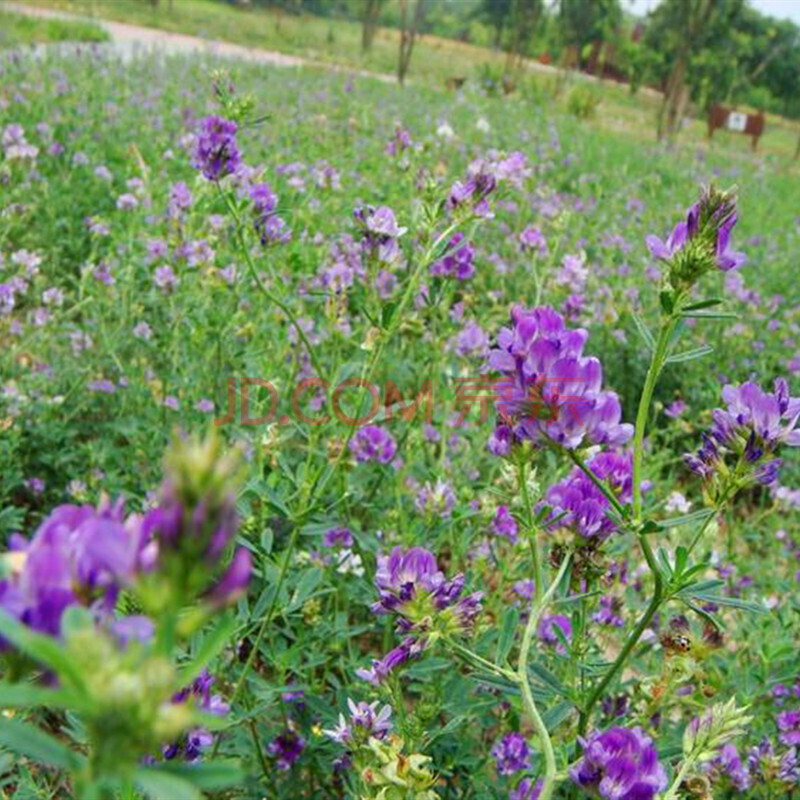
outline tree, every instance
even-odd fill
[[[381,8],[386,0],[363,0],[364,4],[364,11],[362,21],[362,49],[365,53],[371,49]]]
[[[508,22],[512,8],[512,0],[483,0],[479,13],[494,30],[494,47],[499,48],[502,43],[504,30]]]
[[[510,73],[516,66],[530,40],[537,23],[542,15],[543,0],[511,0],[510,21],[512,29],[507,51],[506,74]]]
[[[562,41],[567,46],[573,46],[577,49],[579,70],[585,67],[589,50],[592,49],[592,61],[596,61],[603,43],[613,37],[622,20],[622,10],[619,0],[560,0],[558,12]]]
[[[709,106],[717,98],[722,99],[729,93],[737,71],[737,27],[744,5],[744,0],[666,0],[651,13],[645,42],[661,55],[660,81],[664,87],[664,97],[657,119],[657,134],[659,138],[675,137],[692,96],[704,106]]]
[[[418,31],[422,23],[424,16],[426,0],[416,0],[414,11],[409,22],[408,8],[409,0],[399,0],[400,8],[400,21],[401,25],[398,64],[398,81],[402,86],[405,81]]]

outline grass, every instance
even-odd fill
[[[0,48],[8,48],[36,44],[44,44],[69,41],[92,42],[108,41],[109,35],[98,25],[91,22],[59,20],[36,19],[17,14],[0,11]]]
[[[170,7],[165,0],[156,8],[144,0],[33,0],[34,4],[71,12],[231,42],[299,56],[315,61],[375,72],[393,74],[397,65],[398,31],[381,27],[376,34],[372,50],[365,54],[361,48],[361,25],[352,21],[283,14],[276,11],[232,6],[210,0],[175,0]],[[487,67],[496,71],[504,64],[504,54],[486,48],[432,36],[424,36],[417,43],[411,64],[411,79],[443,89],[449,77],[465,77],[473,83],[481,81]],[[632,96],[627,86],[605,81],[591,84],[591,90],[600,93],[601,99],[596,118],[588,124],[639,142],[652,141],[655,133],[655,117],[661,99],[657,93],[645,89]],[[760,150],[791,163],[800,133],[800,124],[768,114],[766,131],[759,144]],[[573,74],[565,77],[532,70],[519,81],[521,93],[534,95],[539,99],[571,83],[585,84],[584,76]],[[711,147],[730,151],[735,158],[748,158],[750,138],[721,131],[716,133]],[[693,148],[705,144],[706,129],[704,119],[690,119],[681,138],[684,144]],[[563,90],[557,99],[563,101]]]

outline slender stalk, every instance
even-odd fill
[[[678,791],[683,782],[684,779],[694,765],[694,759],[687,758],[683,763],[673,782],[664,796],[661,800],[675,800]]]
[[[294,527],[291,537],[285,552],[274,594],[257,633],[256,638],[246,660],[241,673],[230,698],[230,706],[232,707],[238,698],[243,688],[246,679],[252,667],[267,629],[272,620],[279,595],[285,579],[298,537],[301,525],[299,521]],[[216,756],[222,741],[222,731],[216,739],[212,755],[212,759]]]
[[[637,527],[642,523],[642,494],[641,489],[643,454],[643,444],[652,397],[659,376],[666,360],[669,344],[679,318],[672,315],[663,321],[660,328],[659,334],[646,377],[636,416],[633,446],[633,521]]]
[[[568,556],[563,560],[556,576],[544,594],[532,603],[530,614],[524,633],[520,651],[517,673],[517,681],[520,686],[524,707],[538,737],[545,762],[545,773],[539,800],[550,800],[553,792],[556,774],[555,756],[548,730],[537,708],[532,694],[528,673],[528,661],[533,637],[542,616],[568,569],[572,557]]]
[[[578,731],[580,735],[585,734],[593,709],[611,682],[620,670],[660,607],[663,599],[663,587],[660,578],[656,582],[653,595],[647,608],[640,618],[636,626],[625,642],[619,654],[611,666],[606,672],[600,682],[596,685],[580,713]]]
[[[317,375],[322,379],[323,373],[318,360],[310,342],[297,317],[289,306],[280,298],[268,289],[262,280],[253,260],[246,241],[240,217],[234,203],[232,203],[230,197],[217,185],[218,190],[223,198],[230,213],[234,220],[240,248],[247,264],[249,271],[259,290],[267,299],[278,307],[288,318],[300,340],[307,349],[311,363]]]
[[[671,337],[679,320],[679,316],[669,316],[662,321],[656,345],[652,355],[636,416],[633,446],[633,473],[632,477],[633,509],[633,522],[644,557],[654,577],[653,593],[649,605],[624,643],[620,653],[590,695],[581,711],[579,721],[579,734],[585,733],[594,708],[611,682],[621,670],[626,660],[659,609],[664,599],[664,583],[656,559],[646,535],[639,534],[642,521],[642,494],[641,490],[644,436],[653,395],[658,378],[666,361]],[[599,488],[603,489],[602,483],[596,482]]]
[[[519,463],[518,471],[519,485],[526,517],[526,525],[534,574],[534,589],[536,598],[541,600],[543,591],[543,578],[541,560],[536,539],[536,526],[534,522],[532,503],[527,482],[528,472],[528,463],[523,461]]]

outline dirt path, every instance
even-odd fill
[[[194,36],[166,31],[159,29],[96,18],[83,17],[58,10],[7,2],[3,2],[1,8],[32,17],[87,21],[95,23],[109,34],[111,46],[123,56],[130,57],[142,50],[157,49],[170,54],[199,54],[239,59],[252,62],[283,67],[312,67],[368,77],[387,83],[397,82],[395,76],[381,73],[376,73],[267,50],[252,48],[220,40],[209,40]]]

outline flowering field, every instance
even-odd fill
[[[7,53],[0,61],[0,534],[4,545],[0,581],[0,792],[7,798],[367,798],[371,800],[791,798],[800,780],[800,678],[797,665],[800,474],[792,448],[800,443],[798,225],[796,177],[777,158],[752,156],[742,140],[720,149],[665,148],[607,134],[527,101],[383,85],[345,75],[238,67],[225,74],[200,61],[151,59],[126,62],[87,47],[43,60]]]

